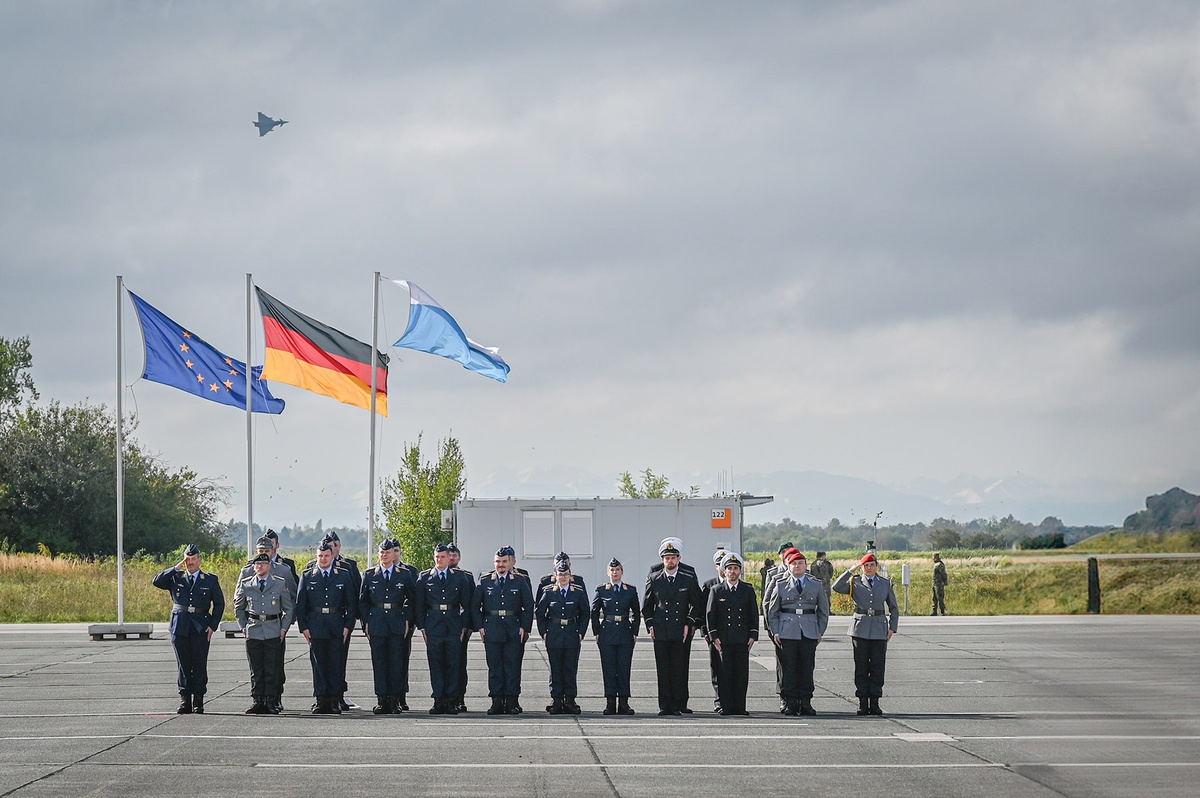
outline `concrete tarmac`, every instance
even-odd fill
[[[770,642],[753,647],[748,718],[714,716],[706,646],[700,640],[693,646],[690,688],[695,715],[658,718],[653,653],[644,634],[634,658],[634,717],[606,716],[597,648],[588,636],[579,669],[581,716],[549,716],[546,655],[538,641],[526,650],[521,717],[487,717],[485,657],[476,635],[471,639],[467,715],[430,717],[429,680],[421,637],[415,637],[409,714],[374,717],[369,647],[359,633],[352,640],[348,696],[364,708],[339,716],[311,716],[311,673],[304,638],[290,635],[284,715],[244,716],[250,698],[243,640],[213,638],[206,715],[176,716],[175,660],[162,623],[150,641],[90,641],[84,625],[0,625],[0,796],[280,795],[522,795],[672,796],[702,793],[844,795],[871,789],[890,796],[1192,796],[1200,794],[1200,700],[1196,687],[1200,645],[1198,616],[1036,616],[1028,617],[904,617],[889,647],[883,718],[856,716],[847,617],[834,618],[817,653],[817,717],[792,718],[779,715]]]

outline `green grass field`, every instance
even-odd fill
[[[1198,550],[1196,533],[1133,536],[1107,533],[1061,551],[943,551],[950,578],[945,598],[950,615],[1052,614],[1085,613],[1087,608],[1086,555],[1096,553],[1148,553]],[[19,553],[0,554],[0,623],[43,622],[104,622],[116,619],[116,562],[87,562],[71,558]],[[1107,614],[1192,614],[1200,612],[1200,560],[1182,561],[1100,561],[1102,611]],[[131,558],[125,564],[125,621],[130,622],[164,622],[169,614],[169,599],[151,584],[152,577],[176,559]],[[910,564],[912,576],[907,607],[909,615],[928,615],[931,608],[931,559],[928,553],[884,552],[880,554],[897,586],[897,594],[903,611],[905,598],[899,577],[902,563]],[[226,620],[232,619],[232,587],[244,561],[229,553],[204,559],[203,569],[218,575],[227,596]],[[746,574],[755,588],[761,588],[759,572],[766,554],[748,552]],[[846,551],[829,554],[837,573],[856,563],[860,553]],[[849,614],[849,599],[834,594],[833,612]]]

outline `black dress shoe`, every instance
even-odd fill
[[[175,714],[192,714],[192,708],[190,696],[185,696],[182,701]]]
[[[693,710],[686,707],[682,707],[676,714],[682,713],[683,714],[693,714]]]
[[[244,714],[249,715],[254,715],[263,714],[263,707],[260,703],[256,703],[246,710],[245,710]]]
[[[280,714],[281,710],[277,709],[275,705],[268,704],[264,706],[264,714],[276,715]]]
[[[351,708],[349,704],[345,701],[343,697],[339,697],[336,703],[336,707],[342,712],[349,712]]]
[[[406,694],[401,694],[398,699],[398,708],[402,711],[409,711],[409,706],[406,702]]]
[[[197,695],[193,695],[192,700],[193,712],[197,714],[204,714],[204,700],[203,696]]]
[[[445,703],[442,699],[435,699],[434,703],[428,713],[432,715],[441,715],[446,714]]]
[[[805,716],[817,716],[817,711],[812,706],[810,701],[806,700],[802,700],[799,709],[799,714]]]

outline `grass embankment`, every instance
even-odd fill
[[[1087,609],[1086,562],[1079,556],[1097,553],[1144,553],[1200,550],[1200,535],[1185,533],[1134,535],[1104,533],[1065,550],[1010,552],[943,551],[951,581],[946,592],[947,607],[953,615],[1047,614],[1085,613]],[[35,622],[104,622],[116,619],[116,561],[89,562],[67,557],[0,553],[0,623]],[[1107,614],[1200,614],[1200,560],[1100,560],[1102,611]],[[150,583],[154,575],[177,559],[130,558],[125,565],[125,621],[164,623],[169,615],[169,598]],[[881,552],[881,556],[897,586],[898,600],[904,610],[904,588],[899,584],[902,563],[910,564],[912,579],[908,594],[908,614],[927,615],[931,612],[932,561],[928,552]],[[204,558],[203,569],[218,574],[227,600],[226,620],[232,620],[233,588],[243,560],[229,555]],[[761,590],[759,572],[765,556],[777,559],[773,553],[747,554],[747,576]],[[837,575],[858,561],[859,552],[829,552]],[[833,612],[850,614],[849,599],[834,593]]]

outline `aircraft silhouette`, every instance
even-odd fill
[[[265,115],[261,112],[258,112],[258,120],[251,124],[258,128],[260,137],[265,135],[276,127],[281,126],[288,123],[287,120],[275,119]]]

